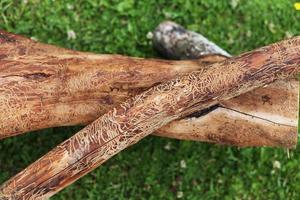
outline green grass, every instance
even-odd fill
[[[146,35],[165,19],[169,19],[181,24],[194,31],[200,32],[234,55],[245,51],[280,40],[290,35],[300,35],[300,11],[296,11],[293,6],[294,1],[282,0],[263,1],[259,0],[233,0],[229,1],[212,0],[208,1],[176,0],[172,1],[162,0],[135,1],[131,0],[118,1],[114,0],[83,0],[74,2],[70,0],[42,1],[35,0],[21,1],[0,0],[0,28],[16,33],[35,38],[40,41],[78,50],[89,51],[100,53],[114,53],[145,57],[158,57]],[[94,171],[53,197],[53,199],[176,199],[182,195],[181,199],[300,199],[300,149],[292,150],[288,158],[287,150],[268,148],[254,148],[240,149],[196,142],[178,141],[150,136],[134,146],[122,152]],[[66,128],[54,128],[7,139],[0,141],[0,182],[2,183],[55,146],[78,131],[81,127],[68,127]],[[76,40],[67,40],[67,30],[73,30],[76,34]],[[278,160],[281,165],[280,169],[273,166]],[[180,165],[183,160],[186,164],[186,169]]]

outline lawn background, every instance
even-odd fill
[[[14,1],[0,0],[0,28],[15,33],[34,38],[39,41],[73,49],[101,53],[115,53],[133,56],[146,57],[158,57],[146,35],[165,19],[169,19],[181,24],[187,28],[201,33],[234,55],[295,35],[300,35],[300,11],[296,11],[293,5],[296,1],[282,0],[212,0],[208,1],[176,0],[172,1],[162,0],[135,1],[131,0],[118,1],[114,0],[80,0],[76,1],[60,0],[32,0]],[[262,148],[252,148],[242,149],[195,142],[180,141],[150,136],[111,159],[102,166],[53,197],[53,199],[214,199],[300,199],[300,163],[299,148],[288,152],[284,149]],[[82,127],[66,127],[64,128],[53,128],[0,141],[0,184],[37,159],[58,144],[78,131]],[[76,33],[76,39],[68,39],[67,32],[72,30]]]

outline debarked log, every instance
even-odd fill
[[[1,31],[0,36],[0,120],[0,138],[8,137],[26,132],[50,127],[76,125],[81,124],[88,124],[120,103],[153,86],[192,71],[200,69],[206,65],[213,62],[224,60],[225,58],[221,56],[208,56],[198,61],[173,61],[154,59],[143,59],[117,55],[98,55],[91,53],[79,52],[56,47],[50,45],[42,44],[20,36]]]
[[[158,85],[151,88],[117,106],[56,147],[44,156],[5,183],[0,189],[0,199],[44,199],[53,195],[100,165],[119,152],[174,120],[204,109],[208,108],[221,102],[275,81],[294,76],[300,72],[300,36],[264,47],[212,65],[199,71],[192,72],[180,77]]]
[[[115,55],[99,55],[74,51],[56,47],[51,45],[42,44],[20,36],[1,31],[0,36],[0,122],[0,139],[27,132],[51,127],[87,124],[127,99],[157,84],[189,72],[205,68],[208,64],[224,60],[226,57],[219,55],[205,56],[197,60],[189,61],[171,61],[155,59],[144,59]],[[215,142],[240,146],[278,146],[290,148],[295,147],[297,140],[297,133],[296,129],[297,117],[296,111],[298,100],[298,86],[296,81],[292,81],[283,89],[272,84],[264,89],[259,89],[252,92],[220,104],[225,112],[231,112],[235,109],[241,113],[245,112],[251,119],[253,126],[249,127],[252,131],[247,134],[241,131],[236,131],[230,134],[226,130],[232,131],[227,127],[240,127],[239,122],[234,118],[228,118],[223,124],[226,128],[215,129],[187,132],[186,130],[196,130],[195,127],[202,126],[202,119],[207,118],[212,119],[212,109],[204,113],[200,111],[185,119],[173,123],[174,127],[169,125],[156,132],[160,135],[175,138]],[[257,113],[265,112],[285,117],[291,121],[287,124],[280,120],[274,121],[267,119],[274,127],[278,127],[276,132],[261,123],[254,123],[250,116],[261,118]],[[193,122],[190,128],[186,129],[186,121]],[[216,119],[221,126],[223,117]],[[270,99],[266,104],[265,99]],[[185,129],[180,128],[183,124]]]

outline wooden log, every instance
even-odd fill
[[[215,106],[210,112],[203,115],[194,114],[190,117],[183,119],[174,121],[160,129],[154,135],[183,139],[195,140],[234,145],[243,147],[252,146],[280,146],[284,143],[291,147],[295,147],[297,140],[298,107],[299,83],[296,79],[285,81],[278,81],[269,85],[264,88],[259,88],[255,90],[226,101],[220,102],[219,106]],[[153,32],[153,42],[154,46],[159,53],[165,57],[173,59],[196,59],[204,55],[217,54],[230,56],[226,51],[207,39],[202,35],[185,29],[181,26],[171,21],[167,21],[160,24]]]
[[[74,51],[39,43],[23,37],[1,31],[0,36],[0,111],[0,139],[30,131],[51,127],[87,124],[127,99],[157,84],[192,71],[201,69],[211,63],[218,62],[226,58],[218,55],[210,56],[205,56],[193,61],[170,61],[154,59],[143,59],[112,55],[99,55]],[[186,120],[180,121],[175,130],[171,125],[161,129],[157,134],[172,138],[189,139],[205,141],[211,141],[223,144],[229,144],[241,146],[278,146],[290,148],[295,147],[297,140],[296,126],[290,127],[275,121],[273,126],[280,126],[280,129],[293,129],[289,131],[280,131],[273,134],[272,139],[265,141],[270,132],[260,131],[268,129],[259,129],[258,136],[251,138],[249,133],[246,137],[236,136],[230,140],[232,134],[228,134],[229,138],[222,137],[227,134],[225,130],[219,133],[208,131],[197,133],[180,131],[181,122],[185,126]],[[295,88],[288,93],[292,95],[288,102],[289,107],[294,108],[297,98]],[[255,105],[255,95],[263,96],[264,94],[249,93],[251,98],[247,99],[248,104]],[[195,117],[200,115],[198,111],[192,121],[197,124],[201,125]],[[260,106],[252,106],[252,111],[259,110]],[[223,122],[237,124],[235,120]],[[244,98],[240,102],[235,104],[245,104]],[[232,142],[235,138],[240,138],[237,142]],[[192,124],[189,130],[196,125]],[[279,99],[275,97],[272,102]],[[239,110],[244,113],[244,108]],[[200,134],[205,135],[204,139]]]
[[[203,58],[200,62],[196,61],[173,61],[153,59],[144,59],[115,55],[98,55],[91,53],[79,52],[42,44],[20,36],[1,31],[0,36],[0,120],[0,138],[3,138],[27,132],[50,127],[86,124],[96,119],[118,104],[155,85],[186,73],[203,68],[208,63],[225,59],[220,56],[216,56]]]
[[[293,76],[300,72],[300,36],[287,40],[255,50],[210,66],[206,68],[155,86],[117,106],[87,126],[79,132],[61,144],[4,184],[0,189],[0,199],[44,199],[50,197],[73,182],[100,165],[114,155],[172,121],[179,118],[214,105],[221,101],[226,100],[275,81]]]

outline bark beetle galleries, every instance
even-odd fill
[[[146,136],[175,119],[190,114],[196,110],[203,109],[216,104],[220,101],[225,100],[267,84],[276,80],[296,75],[300,70],[300,36],[264,47],[231,59],[211,65],[209,68],[194,72],[151,88],[114,108],[77,133],[8,181],[1,187],[0,192],[1,199],[41,199],[49,197],[100,165],[111,157],[127,147],[137,142]],[[289,62],[282,62],[283,57]]]

